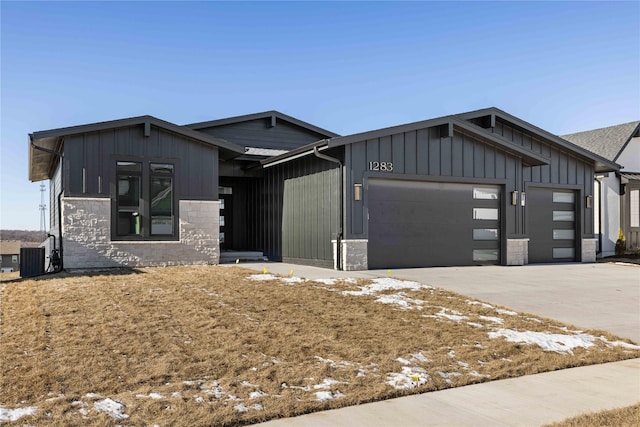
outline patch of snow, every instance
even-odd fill
[[[124,420],[130,417],[124,413],[125,405],[118,401],[108,398],[94,403],[94,408],[99,412],[103,412],[113,418],[117,420]]]
[[[276,280],[280,279],[276,276],[272,274],[255,274],[255,275],[248,276],[250,280],[259,281],[266,281]]]
[[[420,351],[419,353],[413,354],[412,357],[414,359],[421,362],[428,363],[432,362],[432,360],[423,355]]]
[[[390,290],[413,290],[415,291],[423,289],[433,289],[433,287],[415,282],[401,280],[390,278],[377,278],[371,280],[372,284],[360,287],[360,291],[343,291],[343,295],[352,295],[356,296],[373,295],[379,292]]]
[[[244,387],[258,387],[260,386],[251,383],[247,381],[242,381],[241,384]]]
[[[489,321],[494,323],[501,324],[504,322],[502,318],[495,317],[489,316],[477,316],[482,320]]]
[[[284,282],[289,283],[300,283],[305,282],[305,280],[301,278],[297,277],[286,277],[288,278],[284,278],[280,279]]]
[[[463,315],[459,312],[455,310],[452,310],[442,307],[440,312],[435,315],[438,317],[443,317],[456,322],[459,322],[463,320],[468,320],[469,318],[468,317]],[[447,311],[449,311],[453,314],[448,314]]]
[[[528,320],[533,321],[539,323],[543,323],[543,321],[539,319],[535,318],[532,318],[530,317],[525,319]]]
[[[409,365],[412,363],[408,360],[400,357],[396,359],[394,359],[404,365]]]
[[[172,398],[178,398],[182,396],[181,392],[173,392],[171,395]]]
[[[332,385],[339,384],[340,384],[340,382],[330,378],[325,378],[322,383],[314,385],[313,388],[316,389],[329,389]]]
[[[84,396],[88,398],[93,398],[98,399],[102,397],[100,394],[96,393],[88,393]]]
[[[344,396],[345,395],[338,391],[334,393],[335,392],[329,391],[320,391],[322,392],[317,392],[315,393],[316,397],[316,400],[322,402],[329,400],[336,399]]]
[[[502,309],[496,309],[496,312],[499,314],[514,316],[518,316],[518,313],[513,311]]]
[[[11,422],[16,421],[23,416],[34,415],[37,413],[37,407],[30,407],[11,409],[7,409],[0,407],[0,421],[9,421]]]
[[[249,398],[252,399],[256,399],[261,397],[268,396],[268,394],[260,390],[259,390],[252,392],[249,394]]]
[[[337,279],[314,279],[315,282],[324,283],[322,284],[329,285],[334,285],[337,283]]]
[[[458,365],[461,366],[466,369],[469,369],[470,365],[468,363],[460,361],[457,361]]]
[[[454,350],[450,350],[448,353],[448,356],[451,358],[455,358],[455,352]]]
[[[466,300],[467,304],[472,305],[479,305],[484,308],[494,308],[492,305],[478,301]]]
[[[489,338],[496,338],[503,337],[510,342],[517,342],[537,345],[546,351],[553,351],[562,354],[573,354],[572,350],[575,348],[588,348],[594,345],[593,343],[597,338],[592,335],[584,334],[569,335],[527,331],[521,332],[509,329],[501,329],[494,332],[489,332]]]
[[[402,368],[402,373],[389,373],[387,376],[387,383],[396,389],[401,390],[414,388],[426,384],[429,378],[429,375],[425,373],[424,369],[417,367],[412,367],[406,366]]]
[[[357,279],[353,278],[347,278],[342,280],[347,283],[353,284],[357,283]]]
[[[478,323],[472,322],[467,322],[468,325],[474,327],[478,328],[482,328],[485,326],[483,325]]]
[[[474,370],[474,371],[469,372],[468,375],[474,377],[478,377],[478,378],[482,377],[486,378],[490,378],[490,376],[489,375],[485,375],[481,374]]]
[[[599,339],[608,345],[610,345],[616,347],[622,347],[622,348],[635,350],[640,349],[640,346],[620,341],[613,341],[613,342],[608,340],[603,336],[602,335]]]
[[[159,399],[163,399],[166,397],[158,393],[152,392],[147,395],[139,394],[135,396],[138,398],[144,398]]]
[[[424,301],[418,299],[414,299],[407,297],[403,292],[397,294],[383,295],[379,296],[376,300],[376,302],[387,304],[399,305],[401,308],[405,309],[420,308]]]
[[[256,410],[262,410],[264,409],[263,405],[259,404],[255,404],[248,407],[241,403],[239,404],[234,406],[234,409],[239,412],[247,412],[251,409]]]
[[[201,396],[196,396],[195,399],[196,403],[204,403],[205,401],[205,399]]]

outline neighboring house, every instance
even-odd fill
[[[599,239],[599,255],[604,257],[615,255],[615,244],[621,228],[626,240],[627,250],[640,250],[640,120],[624,124],[561,136],[565,139],[605,158],[620,165],[621,171],[614,173],[597,174],[595,178],[595,222],[594,231]]]
[[[20,255],[21,241],[15,240],[0,240],[0,272],[11,272],[20,270]]]
[[[219,263],[221,250],[258,250],[271,260],[328,266],[346,270],[378,268],[493,264],[522,265],[532,262],[594,262],[596,250],[592,205],[594,173],[616,172],[617,164],[495,108],[490,108],[346,136],[336,134],[274,111],[181,126],[147,116],[38,132],[30,134],[30,180],[51,179],[51,231],[56,235],[65,268]]]

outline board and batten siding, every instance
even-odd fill
[[[115,184],[116,160],[131,160],[167,162],[176,164],[175,184],[177,197],[181,199],[200,200],[218,200],[218,148],[173,133],[151,125],[150,137],[145,137],[142,124],[114,129],[84,133],[66,137],[64,142],[65,196],[102,197],[110,197],[110,186]]]
[[[301,158],[265,169],[263,179],[252,181],[247,188],[249,217],[248,232],[250,246],[263,251],[270,259],[327,266],[333,266],[333,252],[331,240],[336,239],[339,229],[339,219],[340,171],[337,164],[309,155]]]
[[[522,173],[521,160],[512,155],[485,143],[469,134],[455,130],[452,136],[443,136],[443,129],[439,127],[431,127],[353,143],[346,146],[346,168],[352,172],[347,177],[346,196],[349,221],[347,225],[347,239],[368,238],[368,219],[366,182],[368,177],[450,182],[487,183],[503,185],[506,193],[516,190],[521,191],[519,177]],[[507,237],[521,235],[522,229],[515,217],[521,215],[518,208],[509,204],[503,204]],[[393,162],[393,170],[385,172],[373,172],[369,170],[369,162]],[[363,198],[359,201],[354,201],[353,190],[354,184],[363,184]]]
[[[281,120],[276,119],[276,126],[271,126],[271,118],[262,118],[254,120],[211,127],[199,128],[197,130],[212,136],[230,141],[245,147],[251,147],[275,149],[290,150],[300,146],[315,142],[326,137],[320,134]]]
[[[498,119],[492,131],[502,137],[549,159],[549,164],[540,166],[523,166],[523,180],[527,186],[531,185],[552,186],[556,188],[563,188],[578,190],[579,198],[577,208],[581,214],[579,220],[584,237],[593,237],[594,225],[593,208],[587,208],[584,202],[586,196],[593,196],[593,183],[595,172],[592,164],[524,130],[517,129]]]

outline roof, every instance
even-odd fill
[[[20,249],[22,244],[20,240],[0,240],[0,255],[15,255],[20,253]]]
[[[639,173],[631,172],[622,172],[618,174],[620,177],[623,184],[629,183],[631,181],[640,181],[640,171]]]
[[[328,138],[339,136],[338,134],[332,132],[295,118],[274,110],[263,112],[226,118],[184,125],[195,130],[226,125],[267,118],[273,120],[275,126],[275,120],[282,120],[316,133]]]
[[[473,118],[487,116],[498,117],[512,125],[523,130],[536,134],[557,145],[594,162],[596,172],[607,172],[619,170],[620,166],[616,164],[613,160],[606,158],[585,148],[536,126],[495,107],[486,108],[456,115],[460,118],[467,120]]]
[[[640,120],[626,123],[597,129],[570,134],[561,137],[609,160],[614,161],[618,158],[628,143],[630,139],[640,131]]]
[[[145,125],[145,131],[152,125],[205,144],[209,144],[217,147],[226,152],[228,157],[244,154],[245,148],[220,138],[213,137],[184,126],[180,126],[151,116],[146,115],[122,119],[35,132],[29,135],[30,140],[29,153],[29,179],[33,182],[51,178],[53,173],[52,169],[58,156],[63,148],[62,144],[64,137],[82,133],[91,132],[136,125]]]

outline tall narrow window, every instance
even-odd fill
[[[133,162],[117,162],[117,235],[121,236],[136,235],[140,235],[142,231],[142,221],[140,209],[141,199],[141,182],[142,168],[141,163]]]
[[[173,178],[174,166],[171,164],[157,163],[150,163],[150,194],[151,204],[150,208],[151,222],[151,235],[172,235],[174,228]]]

